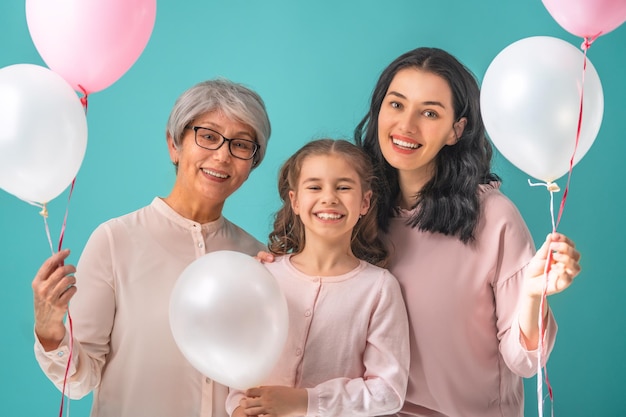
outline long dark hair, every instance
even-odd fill
[[[293,211],[289,196],[289,191],[296,191],[303,163],[309,156],[330,155],[338,155],[346,159],[355,170],[360,179],[363,192],[371,191],[374,182],[373,171],[369,158],[361,148],[345,140],[319,139],[308,143],[301,148],[284,163],[279,173],[278,186],[279,195],[283,204],[280,210],[276,212],[274,221],[273,230],[269,235],[269,249],[272,253],[281,255],[291,253],[296,254],[302,252],[306,243],[303,223]],[[379,236],[377,222],[377,199],[373,195],[368,212],[360,218],[352,231],[351,244],[351,250],[356,257],[378,266],[386,267],[388,258],[388,252]]]
[[[436,48],[417,48],[398,57],[382,72],[373,91],[369,111],[355,129],[354,136],[356,145],[362,146],[373,162],[376,176],[375,191],[379,199],[378,224],[382,231],[388,231],[390,220],[396,213],[396,203],[400,192],[397,171],[384,158],[380,148],[378,134],[378,115],[389,86],[397,72],[405,68],[415,68],[435,74],[446,80],[452,93],[455,121],[465,117],[467,121],[462,135],[454,145],[443,147],[435,159],[435,172],[433,177],[416,196],[415,213],[408,221],[409,226],[425,231],[456,236],[466,244],[474,239],[474,232],[480,216],[480,205],[477,185],[500,179],[491,170],[492,147],[486,136],[480,112],[480,91],[474,75],[451,54]]]

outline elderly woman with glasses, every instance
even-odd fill
[[[270,134],[270,123],[262,99],[254,92],[239,84],[221,79],[199,83],[182,94],[175,103],[167,124],[166,135],[170,157],[176,169],[176,181],[168,197],[156,197],[149,205],[129,214],[105,222],[93,232],[76,267],[64,263],[70,251],[63,250],[49,258],[41,267],[33,281],[35,316],[35,353],[42,370],[61,389],[72,398],[81,398],[93,391],[92,417],[120,417],[225,416],[224,402],[228,389],[204,377],[182,356],[171,334],[168,317],[170,293],[179,275],[189,263],[211,251],[232,250],[254,255],[265,247],[252,236],[222,216],[222,210],[226,199],[238,189],[263,159]],[[71,298],[71,320],[64,321]]]

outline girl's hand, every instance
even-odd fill
[[[301,416],[307,414],[308,402],[308,394],[306,389],[281,386],[262,386],[264,387],[252,388],[246,391],[246,397],[240,401],[240,408],[244,410],[245,415],[250,416],[264,415],[270,417],[282,417]]]
[[[68,309],[69,300],[76,292],[76,279],[73,274],[76,270],[73,265],[64,265],[64,261],[69,255],[69,250],[62,250],[52,256],[43,263],[32,282],[34,301],[35,333],[46,351],[56,349],[65,335],[65,327],[63,321]]]
[[[559,233],[552,233],[547,236],[546,240],[531,261],[528,268],[525,281],[525,291],[527,296],[535,298],[541,298],[546,284],[544,277],[544,272],[548,256],[552,251],[552,258],[547,279],[546,295],[558,293],[569,287],[581,270],[580,261],[581,254],[576,250],[573,242],[565,236]]]

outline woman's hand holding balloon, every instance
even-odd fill
[[[580,254],[575,248],[573,241],[559,233],[551,233],[532,259],[529,264],[524,281],[524,289],[521,295],[521,300],[519,319],[520,332],[527,350],[534,350],[538,348],[540,331],[539,317],[542,316],[542,329],[546,329],[548,308],[544,303],[543,295],[551,295],[562,291],[569,287],[580,270]],[[545,273],[548,260],[549,258],[549,270]]]
[[[70,250],[62,250],[46,260],[37,273],[32,283],[34,299],[35,332],[45,350],[48,351],[57,348],[65,334],[64,318],[68,310],[68,302],[76,292],[76,279],[73,274],[76,270],[73,265],[65,265],[64,260],[69,256]]]
[[[545,288],[546,295],[551,295],[562,291],[569,287],[575,277],[581,271],[580,260],[580,253],[576,250],[574,242],[564,235],[557,233],[551,233],[531,261],[528,270],[525,281],[525,294],[530,297],[541,299]],[[547,283],[544,274],[545,266],[551,251],[551,259],[547,279]]]

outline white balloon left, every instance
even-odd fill
[[[193,366],[204,375],[224,385],[243,390],[259,385],[268,377],[283,351],[288,329],[288,309],[286,300],[277,281],[267,268],[253,257],[239,252],[223,250],[209,253],[197,259],[185,268],[177,281],[171,294],[169,310],[170,325],[174,339],[182,353]]]
[[[46,68],[31,64],[16,64],[0,69],[0,188],[25,201],[44,204],[55,198],[67,188],[77,175],[85,155],[87,144],[87,124],[85,111],[75,91],[61,76]]]

